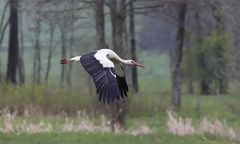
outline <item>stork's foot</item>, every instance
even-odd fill
[[[71,61],[65,58],[61,60],[60,59],[59,64],[69,64],[70,62]]]

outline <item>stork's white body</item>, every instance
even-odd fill
[[[113,50],[109,49],[100,49],[102,50],[98,50],[95,54],[94,56],[103,66],[104,67],[114,67],[114,66],[113,62],[108,59],[115,59],[121,62],[126,63],[127,63],[127,61],[120,58]],[[75,62],[80,61],[81,56],[77,56],[70,59],[70,60]]]
[[[98,50],[95,55],[94,55],[97,60],[101,63],[104,68],[108,67],[109,68],[113,67],[111,68],[115,67],[114,66],[113,62],[108,59],[108,57],[109,59],[112,54],[113,56],[115,52],[111,51],[113,50],[107,49],[100,49],[102,50]]]

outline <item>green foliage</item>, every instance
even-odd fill
[[[90,105],[86,105],[91,101],[93,101],[93,97],[87,96],[85,96],[76,92],[70,92],[66,90],[56,86],[33,85],[16,86],[12,85],[6,85],[1,87],[1,99],[0,104],[1,108],[5,108],[7,107],[12,110],[15,109],[17,110],[19,114],[23,114],[26,110],[33,114],[35,113],[38,114],[54,114],[63,111],[67,112],[69,114],[75,113],[78,109],[81,109],[81,107],[87,108]],[[78,103],[81,102],[81,105]]]
[[[6,85],[1,87],[0,88],[1,98],[0,105],[0,109],[8,108],[12,111],[17,110],[18,114],[21,115],[27,112],[31,115],[55,115],[63,112],[69,115],[76,115],[78,110],[86,110],[90,115],[108,114],[110,107],[99,102],[96,95],[91,96],[86,93],[82,93],[79,91],[73,91],[75,90],[70,91],[66,89],[57,86],[33,85],[16,86],[12,85]],[[165,104],[166,97],[162,97],[162,100],[164,99],[164,101],[157,100],[159,96],[153,93],[150,97],[146,94],[140,94],[136,95],[129,93],[130,104],[130,116],[153,115],[157,112],[164,112],[166,103]],[[139,105],[143,106],[139,112]],[[145,100],[146,105],[143,105],[143,101]]]
[[[211,35],[206,37],[202,39],[200,43],[197,43],[191,48],[189,53],[189,49],[185,49],[185,51],[186,55],[184,55],[182,68],[182,75],[185,81],[188,80],[190,71],[192,75],[193,79],[193,80],[198,82],[202,80],[203,79],[208,82],[208,83],[213,91],[215,91],[218,84],[219,77],[221,77],[220,73],[223,73],[227,75],[230,75],[229,71],[225,71],[231,64],[230,58],[232,57],[233,41],[233,39],[230,34],[226,33],[219,37],[216,33],[217,32],[213,32]]]

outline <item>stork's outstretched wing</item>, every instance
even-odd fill
[[[103,53],[97,53],[93,52],[95,53],[85,54],[87,55],[82,55],[80,61],[83,66],[85,69],[91,76],[92,77],[95,84],[97,91],[98,96],[99,94],[99,101],[101,101],[104,103],[108,103],[108,104],[115,101],[116,99],[119,100],[120,98],[120,94],[123,98],[124,97],[123,92],[126,96],[125,92],[126,93],[125,91],[122,92],[120,87],[118,85],[120,84],[121,86],[123,82],[118,82],[118,78],[119,79],[115,72],[114,68],[114,64],[107,58],[107,54]]]

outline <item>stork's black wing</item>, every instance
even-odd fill
[[[89,54],[88,54],[81,56],[80,61],[83,66],[85,69],[91,76],[92,77],[96,87],[97,93],[99,96],[99,101],[101,101],[104,103],[108,103],[108,104],[115,101],[117,98],[119,101],[120,97],[120,92],[118,87],[118,83],[115,72],[114,67],[107,67],[102,65],[101,62],[105,62],[113,66],[114,66],[112,62],[105,56],[102,56],[100,62],[99,59],[96,59],[95,53],[91,53]]]
[[[126,81],[125,76],[118,76],[117,74],[117,80],[120,93],[122,98],[127,97],[127,92],[129,91],[128,86]]]

